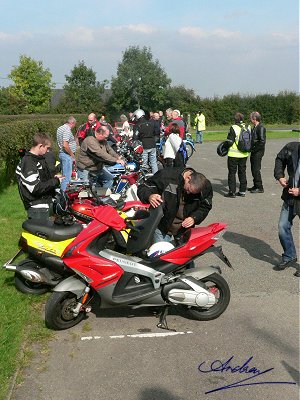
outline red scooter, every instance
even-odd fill
[[[226,309],[230,300],[230,291],[227,283],[221,275],[220,267],[207,266],[188,269],[192,261],[205,253],[214,252],[225,263],[232,268],[230,263],[223,253],[221,247],[214,247],[215,243],[223,234],[227,226],[223,223],[214,223],[206,227],[199,227],[186,230],[173,244],[172,249],[164,253],[157,251],[152,258],[145,250],[150,247],[154,232],[162,216],[162,206],[153,209],[137,211],[133,217],[124,219],[120,217],[117,211],[112,206],[99,206],[94,209],[94,218],[87,229],[82,230],[72,243],[66,248],[62,256],[63,264],[75,273],[61,282],[55,287],[51,296],[46,303],[45,314],[46,325],[50,328],[57,330],[67,329],[79,323],[91,309],[93,297],[100,297],[99,308],[128,307],[135,307],[164,306],[158,326],[167,329],[166,316],[169,305],[181,306],[196,320],[211,320],[220,316]],[[106,244],[108,234],[114,235],[115,249],[107,249]],[[128,241],[124,241],[122,231],[130,229]],[[167,242],[160,242],[162,247]]]

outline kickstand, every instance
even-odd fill
[[[163,310],[159,315],[159,324],[158,322],[157,327],[163,329],[176,332],[176,330],[174,329],[170,329],[168,326],[166,317],[167,317],[169,309],[169,306],[165,306]]]

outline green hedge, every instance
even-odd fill
[[[45,132],[49,134],[52,139],[53,147],[57,152],[56,134],[57,128],[67,121],[68,116],[57,115],[53,116],[37,117],[37,116],[24,119],[14,118],[9,121],[0,119],[0,160],[1,164],[5,169],[4,177],[5,183],[9,183],[13,181],[16,167],[20,159],[18,150],[22,148],[30,149],[32,145],[32,139],[35,133],[40,132]],[[81,124],[87,119],[87,115],[74,115],[78,123],[77,125]]]

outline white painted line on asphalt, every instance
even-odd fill
[[[134,334],[122,335],[115,335],[109,336],[106,338],[113,339],[134,338],[144,338],[163,337],[179,335],[191,334],[194,332],[190,331],[184,332],[169,331],[169,332],[149,333]],[[86,336],[81,338],[82,341],[87,341],[92,340],[105,339],[105,337],[99,336]]]

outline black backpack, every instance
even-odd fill
[[[239,151],[244,152],[249,152],[251,151],[252,143],[252,135],[250,126],[246,127],[245,125],[240,125],[241,129],[238,142],[236,142],[237,147]]]

